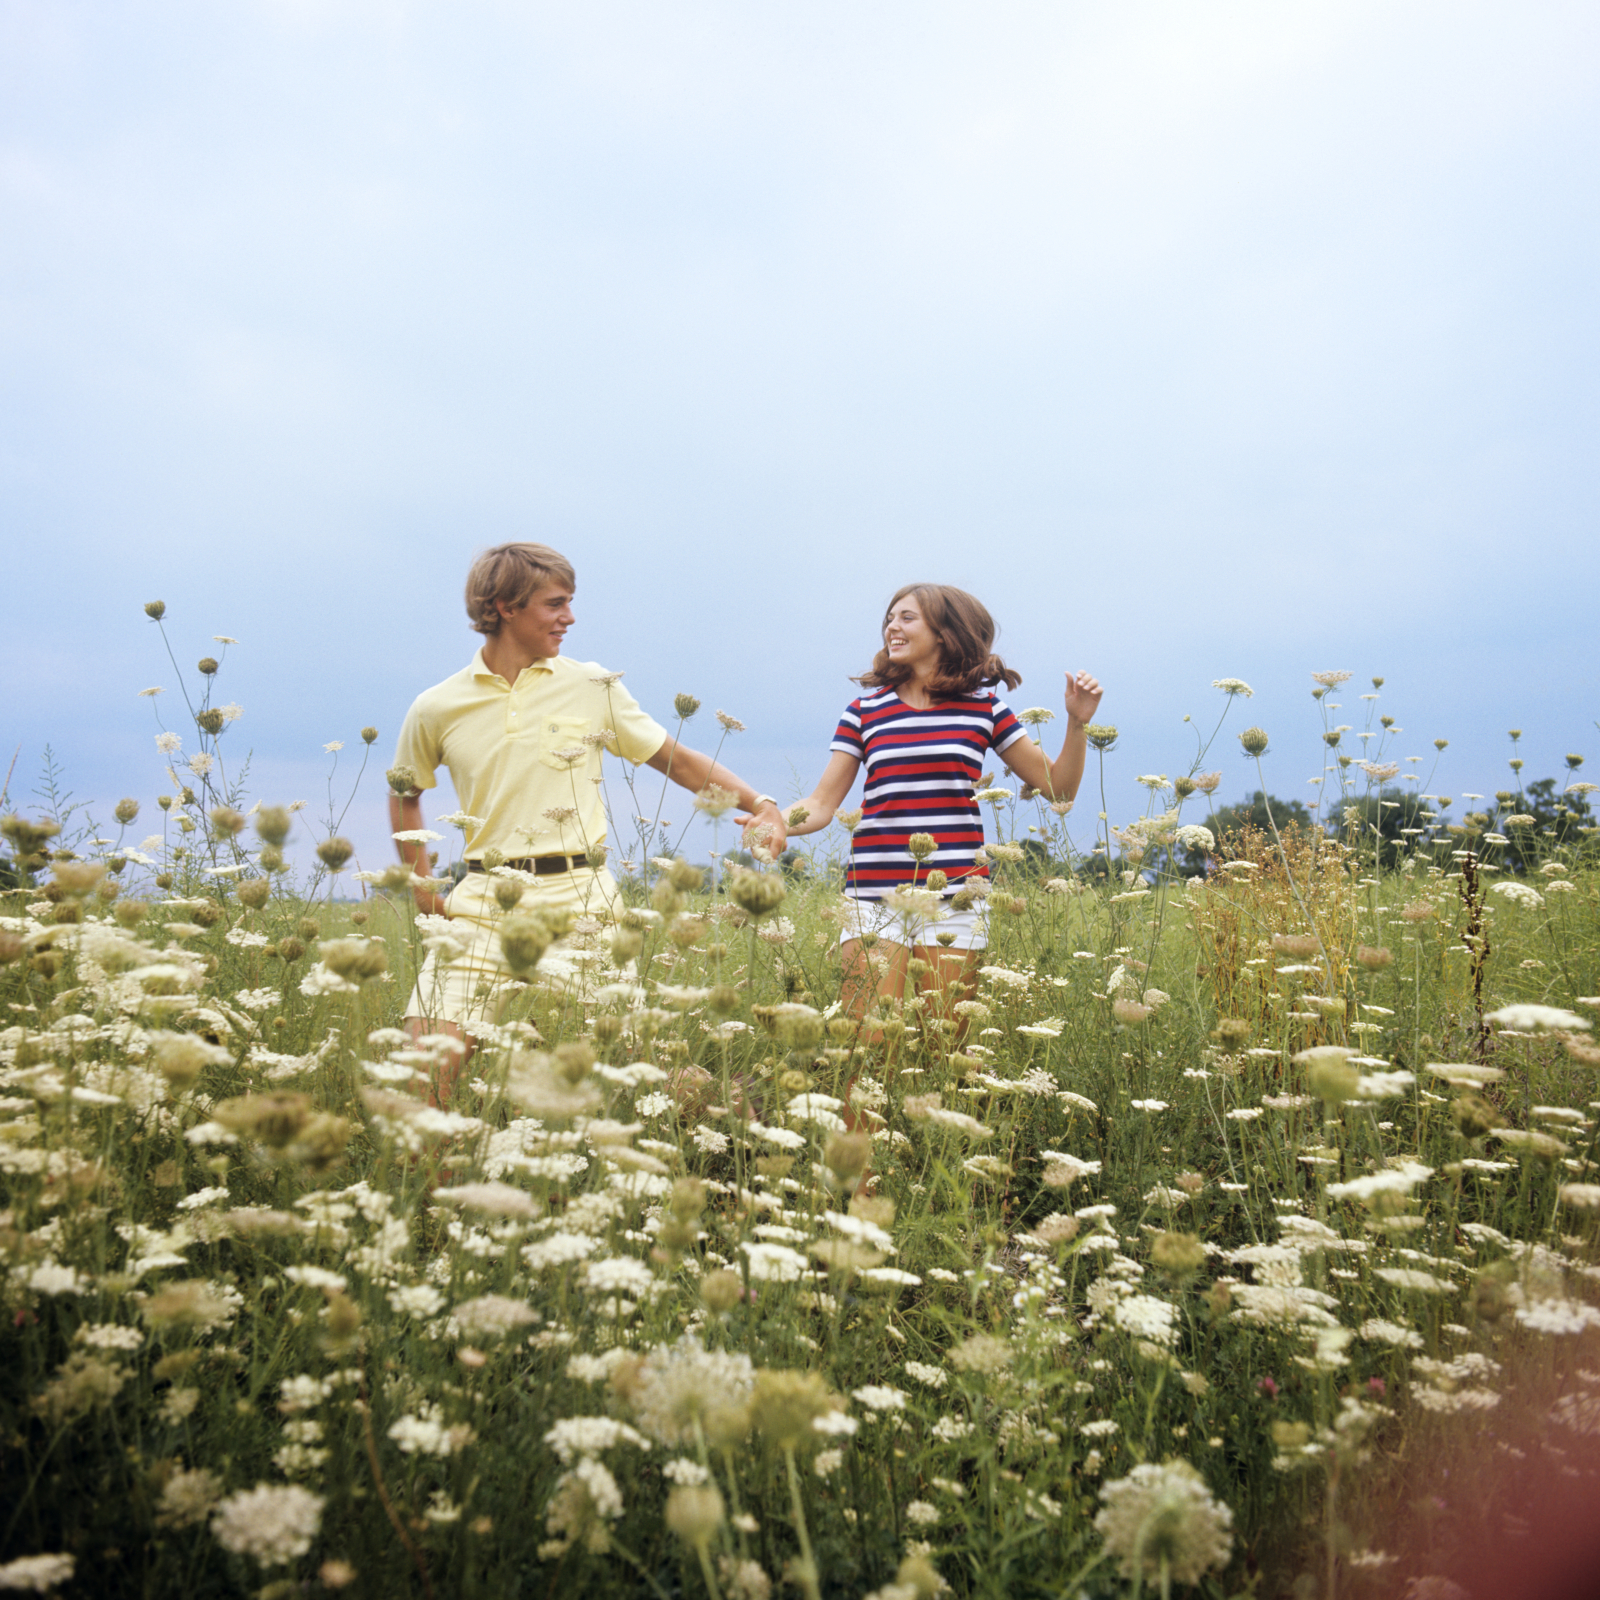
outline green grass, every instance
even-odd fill
[[[1490,892],[1481,996],[1461,936],[1469,911],[1447,842],[1375,882],[1357,852],[1280,857],[1258,837],[1243,868],[1202,887],[1046,884],[1001,866],[991,940],[963,1028],[942,1026],[937,1006],[887,1008],[869,1045],[840,1017],[837,931],[827,874],[790,886],[781,941],[701,894],[651,920],[633,971],[613,965],[610,928],[567,941],[593,957],[580,983],[516,985],[447,1122],[425,1115],[402,1076],[417,1058],[373,1030],[397,1026],[419,949],[406,903],[308,903],[282,884],[258,911],[209,882],[218,917],[199,933],[171,935],[195,856],[142,923],[119,934],[105,900],[12,894],[3,911],[22,947],[0,971],[4,1307],[4,1560],[57,1551],[78,1561],[68,1592],[235,1594],[347,1585],[356,1595],[681,1594],[760,1592],[750,1561],[777,1585],[810,1543],[817,1593],[855,1596],[893,1584],[903,1561],[925,1555],[956,1593],[996,1598],[1130,1589],[1096,1525],[1104,1490],[1146,1463],[1187,1460],[1232,1515],[1231,1556],[1202,1580],[1208,1592],[1385,1594],[1470,1564],[1493,1462],[1460,1468],[1421,1531],[1397,1542],[1390,1509],[1427,1466],[1509,1418],[1557,1446],[1578,1439],[1551,1411],[1589,1395],[1596,1332],[1541,1333],[1539,1307],[1595,1302],[1595,1213],[1559,1199],[1563,1184],[1593,1183],[1595,1074],[1578,1030],[1483,1029],[1479,1011],[1518,1001],[1573,1008],[1600,989],[1600,881],[1566,848],[1568,890],[1526,908]],[[816,1373],[856,1431],[804,1434],[792,1490],[780,1406],[684,1379],[691,1419],[676,1442],[596,1444],[585,1479],[544,1440],[562,1418],[595,1417],[643,1428],[655,1380],[639,1359],[689,1334],[764,1371]],[[301,1483],[320,1499],[308,1548],[257,1516],[269,1563],[226,1549],[207,1501],[265,1484]],[[381,939],[389,971],[351,993],[302,994],[321,937]],[[1367,1073],[1413,1073],[1376,1100],[1310,1099],[1308,1048],[1359,1047]],[[700,1552],[667,1526],[668,1462],[718,1484],[727,1516]],[[849,1090],[872,1138],[870,1193],[851,1195],[851,1153],[803,1109]],[[156,1029],[204,1038],[210,1058],[191,1082],[163,1075]],[[1430,1174],[1362,1201],[1328,1192],[1409,1161]],[[480,1196],[498,1215],[439,1197],[491,1174],[527,1198]],[[1174,1515],[1145,1526],[1174,1569],[1195,1532]],[[529,1319],[499,1331],[470,1321],[481,1296],[503,1296]],[[1459,1061],[1505,1074],[1475,1093],[1424,1070]],[[1490,1129],[1548,1130],[1562,1147],[1521,1151]],[[660,993],[732,985],[732,1010]],[[215,1303],[211,1328],[182,1298],[198,1282]],[[1309,958],[1274,950],[1272,936],[1310,935]],[[1113,1008],[1144,997],[1150,1016],[1120,1023]],[[1388,967],[1362,967],[1360,948],[1390,950]],[[1204,1245],[1196,1270],[1173,1234]]]

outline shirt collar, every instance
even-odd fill
[[[501,676],[489,668],[485,660],[482,646],[475,654],[471,667],[474,678],[500,683],[506,682]],[[553,675],[555,670],[554,658],[540,658],[532,662],[522,671],[547,675]]]

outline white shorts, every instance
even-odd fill
[[[469,872],[449,895],[446,904],[452,932],[466,948],[455,961],[442,961],[431,951],[423,962],[405,1014],[433,1021],[450,1021],[471,1035],[475,1021],[497,1021],[508,991],[504,986],[513,977],[500,951],[499,930],[505,915],[493,897],[495,878],[488,874]],[[609,921],[617,898],[617,885],[605,867],[544,876],[517,875],[528,887],[523,907],[550,906]]]
[[[986,904],[981,899],[969,910],[955,911],[945,900],[943,916],[925,917],[897,912],[882,902],[845,896],[846,917],[841,934],[841,944],[860,939],[866,933],[876,934],[884,941],[910,947],[939,948],[939,935],[954,935],[946,947],[961,950],[983,949],[987,944],[988,913]]]

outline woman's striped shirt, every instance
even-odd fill
[[[848,705],[829,749],[857,757],[866,769],[862,820],[854,832],[845,893],[860,899],[880,899],[897,887],[921,880],[931,868],[943,870],[950,880],[988,876],[988,869],[973,862],[985,839],[979,805],[973,796],[988,751],[1002,752],[1027,735],[1010,709],[990,691],[980,690],[920,709],[907,705],[891,687],[872,691]],[[932,834],[938,848],[919,868],[906,846],[911,833]]]

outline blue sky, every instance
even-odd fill
[[[411,696],[468,660],[460,581],[476,548],[507,537],[544,539],[569,553],[581,577],[571,653],[612,667],[659,717],[680,688],[732,712],[749,726],[728,751],[751,781],[785,795],[812,781],[891,591],[918,577],[972,588],[1001,621],[1001,650],[1026,676],[1015,705],[1057,705],[1065,668],[1095,670],[1123,739],[1110,764],[1112,821],[1138,814],[1137,773],[1185,771],[1221,675],[1248,679],[1257,698],[1235,710],[1273,733],[1272,789],[1305,797],[1323,761],[1310,672],[1350,669],[1345,722],[1363,724],[1354,692],[1379,673],[1401,758],[1450,739],[1434,789],[1491,791],[1506,781],[1507,728],[1521,727],[1528,778],[1558,771],[1568,750],[1600,757],[1591,613],[1597,564],[1600,15],[1588,4],[815,4],[804,6],[238,0],[234,5],[0,0],[0,509],[10,606],[0,649],[4,751],[25,799],[48,742],[81,797],[152,799],[164,785],[143,688],[161,683],[173,727],[177,680],[141,604],[160,596],[181,663],[235,635],[216,694],[245,708],[225,743],[253,751],[253,793],[321,803],[328,743],[377,724],[383,762]],[[380,773],[348,819],[365,858],[384,850]],[[1255,786],[1225,730],[1223,798]]]

